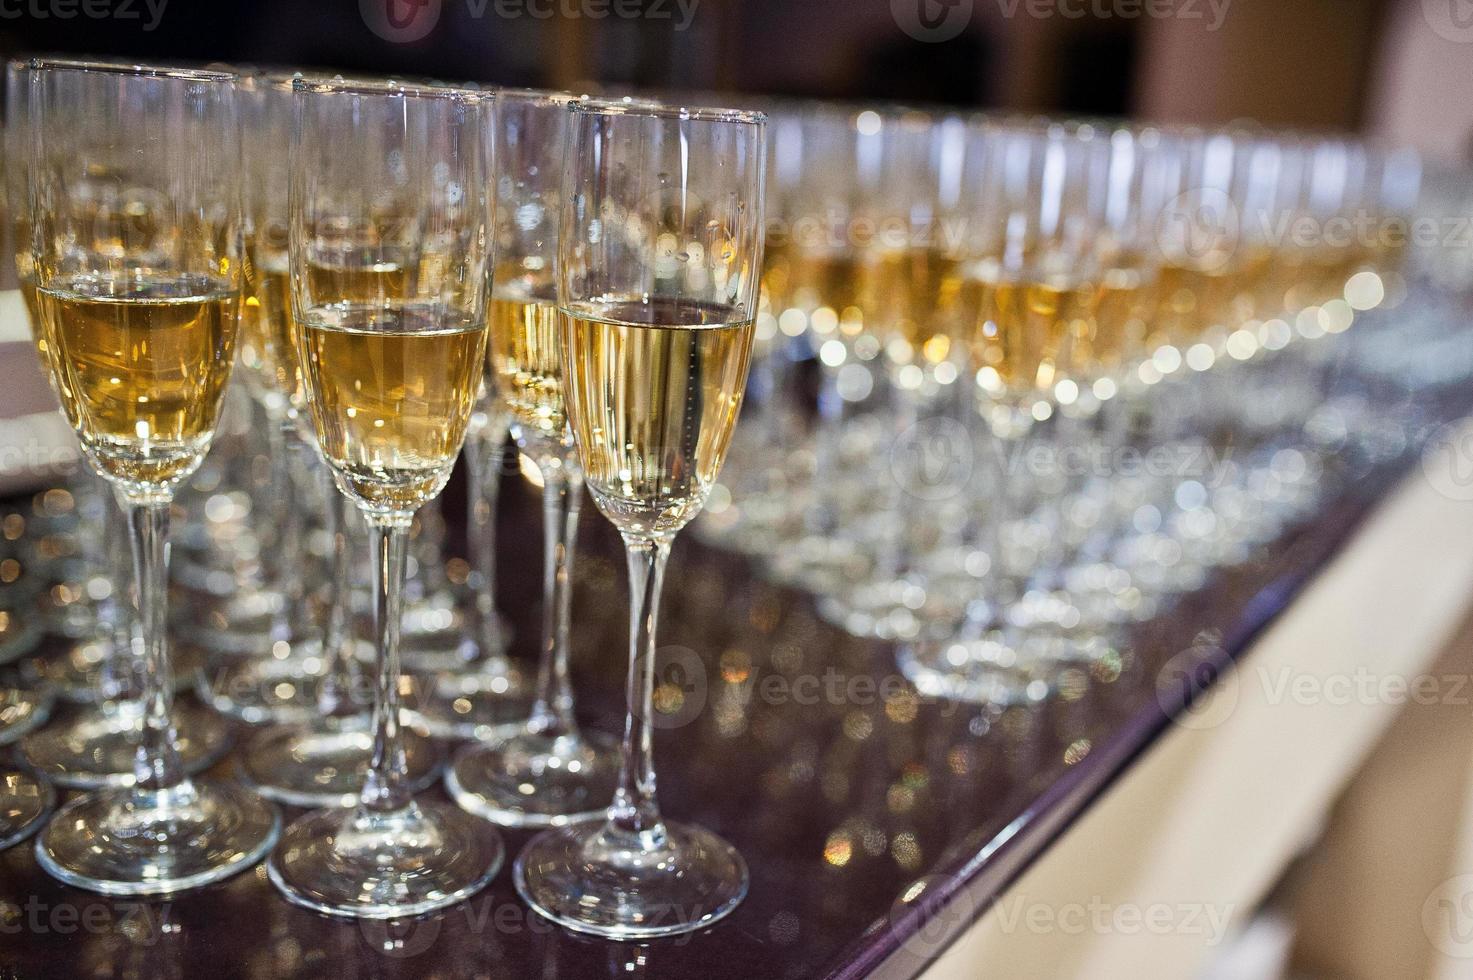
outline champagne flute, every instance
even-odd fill
[[[1037,697],[1038,636],[1007,615],[1029,586],[1031,556],[1018,557],[1010,546],[1010,532],[1027,521],[1034,497],[1012,465],[1031,446],[1047,446],[1061,382],[1069,378],[1079,325],[1088,323],[1097,311],[1102,275],[1098,225],[1086,208],[1095,140],[1080,129],[1049,122],[1044,125],[988,125],[977,136],[983,143],[972,159],[978,167],[974,225],[963,290],[971,296],[965,305],[976,313],[968,333],[976,410],[993,440],[993,492],[977,527],[987,562],[955,636],[903,645],[897,655],[902,671],[926,695],[1000,703]]]
[[[729,110],[646,107],[591,102],[572,104],[564,176],[558,269],[558,303],[566,406],[583,472],[598,509],[620,530],[626,544],[631,592],[628,710],[617,790],[605,816],[549,829],[530,841],[516,862],[516,888],[535,910],[570,929],[622,939],[678,934],[699,928],[728,914],[746,894],[746,863],[732,846],[702,826],[664,821],[655,800],[652,702],[659,593],[673,537],[703,506],[726,454],[743,396],[753,337],[762,249],[765,115]]]
[[[290,677],[299,703],[274,702],[273,715],[288,707],[290,719],[265,728],[252,739],[240,760],[241,778],[263,795],[282,803],[300,806],[352,805],[363,786],[373,747],[369,712],[351,695],[360,689],[361,670],[353,653],[357,641],[351,628],[351,551],[347,534],[353,506],[335,489],[328,467],[322,466],[326,506],[325,525],[332,542],[328,606],[320,642],[299,643],[286,659],[258,658],[254,667],[257,688],[272,688],[279,677]],[[283,447],[312,439],[293,331],[288,244],[288,157],[292,120],[294,75],[274,74],[241,80],[241,117],[252,153],[245,183],[245,303],[257,318],[253,337],[265,401],[277,405]],[[421,789],[437,778],[443,760],[434,742],[408,729],[403,732],[407,781]],[[319,676],[303,677],[305,653],[320,654],[323,665]],[[300,511],[300,501],[288,501],[287,510]],[[300,566],[290,573],[300,578]]]
[[[239,147],[233,74],[39,60],[32,64],[30,212],[37,286],[55,386],[90,464],[111,483],[129,521],[143,640],[143,722],[131,786],[88,793],[64,805],[36,843],[42,868],[68,884],[113,894],[170,894],[218,880],[254,864],[274,843],[280,827],[275,807],[237,786],[192,780],[181,763],[171,716],[173,695],[166,632],[169,505],[179,484],[197,469],[209,447],[232,366],[240,285]]]
[[[25,674],[39,685],[54,686],[62,697],[85,706],[62,712],[52,724],[26,735],[17,748],[27,763],[61,787],[88,789],[129,785],[135,778],[135,761],[144,732],[145,707],[141,698],[140,658],[134,657],[134,620],[124,588],[129,540],[125,516],[115,502],[104,499],[101,533],[93,536],[100,566],[111,566],[106,597],[96,604],[96,634],[69,646],[58,656],[41,656],[24,665]],[[16,269],[43,369],[54,381],[59,376],[50,366],[38,289],[28,204],[30,62],[13,60],[7,64],[7,197],[13,220]],[[171,713],[176,749],[186,772],[197,773],[214,764],[229,747],[229,726],[213,712],[190,699],[177,704]],[[74,222],[89,228],[104,228],[119,218],[118,209],[149,216],[149,199],[136,185],[120,194],[107,191],[111,171],[105,161],[94,159],[92,172],[77,175],[73,187]],[[72,248],[97,248],[103,252],[125,247],[121,241],[102,235],[73,241]],[[186,686],[177,675],[189,672],[175,670],[174,690]],[[86,473],[83,477],[104,484],[101,477]],[[101,254],[88,262],[102,262]]]
[[[450,805],[414,799],[406,779],[400,696],[399,636],[409,531],[416,511],[442,491],[459,453],[484,376],[492,201],[490,135],[492,96],[467,90],[384,82],[297,80],[291,150],[289,250],[295,338],[316,442],[341,491],[360,508],[369,523],[374,566],[373,615],[376,661],[373,750],[367,779],[356,807],[313,811],[289,825],[268,863],[269,877],[290,901],[319,911],[351,917],[388,918],[419,914],[460,901],[484,886],[499,869],[505,849],[493,826]]]
[[[307,475],[298,421],[301,398],[289,332],[285,216],[286,160],[291,111],[290,74],[251,74],[239,79],[239,108],[243,137],[244,277],[238,345],[241,378],[252,408],[264,415],[266,460],[270,468],[265,497],[252,503],[256,535],[262,541],[258,575],[194,631],[197,644],[215,654],[201,675],[200,694],[220,712],[252,723],[306,721],[315,716],[313,685],[303,682],[307,664],[326,656],[313,632],[303,567],[309,556],[304,544],[308,529],[301,497]]]
[[[513,733],[462,750],[446,779],[452,795],[466,809],[508,826],[547,826],[598,814],[612,797],[618,762],[613,741],[580,731],[575,721],[569,667],[573,553],[583,484],[564,405],[564,374],[558,339],[555,275],[565,128],[571,97],[546,93],[502,92],[498,103],[496,146],[499,176],[496,272],[490,306],[490,358],[495,396],[508,406],[518,447],[537,467],[542,477],[544,506],[544,574],[542,642],[536,700],[528,720]]]
[[[112,586],[103,600],[95,602],[95,635],[76,638],[60,655],[44,654],[22,664],[22,673],[31,681],[54,690],[68,700],[101,701],[106,712],[120,708],[120,702],[105,697],[104,691],[115,692],[128,677],[132,657],[127,645],[114,648],[115,628],[132,629],[122,608],[118,588]],[[5,201],[7,212],[6,233],[10,234],[15,272],[42,372],[50,376],[46,339],[40,321],[27,202],[29,138],[27,120],[30,73],[29,59],[10,59],[5,66]],[[92,545],[98,553],[89,559],[112,584],[124,580],[111,532],[121,521],[121,513],[104,498],[104,541]],[[99,477],[83,472],[80,479],[103,484]],[[101,732],[92,731],[84,741],[105,737]],[[27,652],[28,647],[22,644],[17,654]],[[93,543],[91,536],[84,536],[83,543]]]

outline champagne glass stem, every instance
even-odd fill
[[[977,526],[977,540],[990,562],[989,572],[978,584],[977,601],[968,604],[966,616],[959,635],[966,640],[979,639],[998,622],[1003,598],[998,584],[1008,575],[1008,562],[1005,553],[1005,526],[1015,519],[1020,509],[1017,485],[1020,480],[1019,470],[1026,467],[1026,442],[1015,435],[994,434],[991,440],[992,456],[995,464],[990,475],[992,491],[986,495],[986,508]]]
[[[910,570],[912,558],[908,534],[914,521],[907,519],[906,511],[908,504],[905,488],[895,477],[894,453],[901,452],[904,441],[914,438],[920,419],[919,396],[893,385],[892,394],[894,414],[889,471],[881,481],[881,507],[888,516],[884,523],[884,532],[878,544],[878,552],[872,577],[876,583],[893,581],[902,577]]]
[[[349,626],[349,613],[351,605],[351,550],[348,537],[349,504],[345,496],[338,492],[330,472],[324,467],[323,478],[326,504],[325,517],[331,543],[331,574],[328,612],[323,637],[323,651],[326,667],[318,692],[318,708],[323,717],[341,717],[357,715],[357,710],[352,698],[358,673],[353,656],[353,639]]]
[[[296,500],[294,470],[297,463],[295,423],[285,417],[271,417],[268,438],[271,467],[270,489],[272,494],[273,524],[276,532],[275,555],[270,567],[271,585],[279,592],[282,601],[272,616],[270,635],[272,642],[292,640],[295,632],[295,618],[300,608],[303,586],[301,571],[304,555],[302,540],[304,531],[300,508],[293,504]]]
[[[493,414],[484,425],[468,434],[463,448],[467,477],[467,525],[470,577],[473,594],[472,612],[474,619],[472,633],[477,640],[467,658],[467,664],[484,663],[500,653],[505,647],[495,606],[495,567],[496,549],[495,516],[500,484],[499,461],[506,429],[504,423]]]
[[[543,476],[544,532],[544,571],[543,650],[540,660],[536,699],[528,724],[528,730],[549,737],[568,735],[576,731],[570,675],[571,574],[583,485],[581,473],[571,458],[549,458],[538,466]]]
[[[374,739],[370,765],[359,809],[377,814],[401,811],[410,804],[411,796],[405,784],[406,761],[402,739],[399,697],[399,638],[410,519],[408,515],[374,515],[368,517],[374,567],[372,614],[376,647],[376,670],[373,718]]]
[[[98,604],[97,610],[100,629],[112,643],[112,655],[104,658],[99,666],[99,687],[101,703],[106,706],[122,698],[136,697],[139,691],[138,677],[140,664],[133,656],[133,620],[127,609],[127,574],[120,557],[131,549],[129,523],[122,508],[111,500],[104,498],[102,532],[106,552],[105,559],[113,585],[107,597]]]
[[[144,790],[166,790],[183,783],[185,774],[177,751],[170,717],[173,687],[165,633],[167,621],[168,537],[170,500],[166,496],[134,500],[119,497],[119,502],[127,511],[140,617],[144,642],[143,681],[143,717],[142,736],[134,763],[136,786]]]
[[[819,417],[815,438],[815,467],[812,486],[815,491],[805,517],[805,524],[808,532],[822,535],[831,534],[836,530],[838,522],[833,492],[839,481],[841,446],[846,410],[845,402],[838,388],[838,369],[824,364],[821,369],[820,386],[817,402]]]
[[[628,713],[622,747],[621,769],[615,795],[608,812],[608,831],[617,836],[636,839],[642,851],[661,847],[667,834],[656,802],[656,780],[653,763],[653,696],[658,609],[664,574],[671,545],[671,536],[649,537],[625,535],[631,601],[630,662],[627,686]]]

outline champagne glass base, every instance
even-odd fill
[[[500,742],[467,746],[458,753],[446,777],[447,790],[463,809],[501,825],[511,827],[550,827],[583,821],[603,814],[614,794],[619,764],[617,742],[597,732],[551,738],[523,730]]]
[[[406,610],[405,627],[401,634],[401,660],[407,672],[421,674],[464,672],[468,670],[492,671],[499,667],[511,671],[510,664],[506,659],[504,642],[496,642],[490,650],[482,651],[471,635],[472,627],[470,618],[459,611],[432,604],[421,603]],[[510,637],[510,626],[498,613],[496,637]],[[360,659],[372,662],[372,650],[363,650]],[[470,667],[479,655],[484,657],[480,667]]]
[[[286,596],[272,588],[253,591],[241,591],[213,608],[201,619],[181,609],[172,628],[177,637],[212,653],[245,656],[271,647],[274,621],[288,601]]]
[[[138,702],[124,702],[105,709],[74,708],[68,717],[22,739],[19,750],[28,763],[61,787],[84,789],[132,786],[135,780],[134,767],[142,737],[142,709]],[[186,773],[198,773],[211,766],[228,752],[233,735],[230,722],[195,702],[183,700],[175,703],[172,718],[177,737],[175,744]]]
[[[900,672],[926,697],[1003,707],[1035,703],[1044,700],[1053,690],[1048,681],[1036,673],[997,630],[983,636],[904,644],[897,650],[896,661]]]
[[[0,770],[0,850],[6,849],[27,839],[39,829],[55,805],[55,793],[49,782],[39,775],[26,770],[8,768]]]
[[[320,642],[309,640],[293,646],[286,657],[268,656],[245,660],[224,660],[199,672],[197,689],[201,698],[221,713],[252,724],[305,724],[319,716],[317,687],[323,668]]]
[[[49,718],[54,701],[54,693],[48,688],[39,690],[19,688],[0,688],[0,745],[9,745],[35,730]]]
[[[310,808],[352,806],[357,802],[366,779],[372,751],[373,736],[369,716],[363,715],[340,719],[323,718],[309,725],[274,726],[261,732],[249,742],[238,768],[239,780],[265,798],[287,805]],[[435,742],[407,727],[401,730],[405,759],[405,780],[411,792],[419,792],[433,784],[443,769],[444,756]]]
[[[478,741],[497,741],[519,732],[531,709],[526,680],[520,672],[498,657],[472,673],[449,672],[414,676],[415,691],[410,703],[412,717],[436,737],[474,739]]]
[[[453,595],[442,591],[411,601],[406,597],[401,629],[400,650],[401,661],[406,672],[425,673],[465,669],[468,658],[466,648],[470,622],[465,613],[458,608]],[[366,649],[361,652],[361,660],[372,662],[373,651]],[[490,651],[491,656],[499,656],[502,651]]]
[[[182,892],[227,878],[254,865],[272,848],[280,832],[280,816],[274,805],[235,785],[187,781],[165,790],[117,789],[80,796],[62,807],[37,841],[36,853],[43,870],[66,884],[110,895],[161,895]]]
[[[460,902],[483,888],[498,872],[504,860],[504,843],[493,826],[454,807],[430,801],[412,801],[405,811],[380,813],[359,809],[348,811],[329,809],[312,811],[287,827],[266,865],[271,881],[290,902],[327,914],[355,918],[386,919],[419,915]]]
[[[667,822],[665,845],[648,853],[609,836],[602,818],[544,831],[529,842],[514,863],[514,884],[520,896],[538,913],[570,930],[621,940],[635,940],[681,934],[704,928],[729,914],[746,895],[750,879],[744,859],[729,843],[703,827]]]
[[[825,620],[857,637],[890,641],[913,640],[946,632],[964,617],[965,609],[960,603],[946,600],[939,592],[933,594],[920,578],[907,576],[889,581],[871,581],[852,586],[840,594],[821,597],[817,604],[818,612]]]
[[[870,560],[863,550],[853,542],[838,537],[821,535],[807,535],[799,538],[788,547],[767,556],[767,571],[776,582],[801,588],[820,594],[834,594],[842,592],[851,582],[869,572]]]

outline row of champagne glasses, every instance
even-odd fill
[[[628,938],[686,930],[725,915],[745,893],[745,866],[732,847],[703,829],[663,821],[654,800],[650,705],[659,585],[672,536],[698,512],[716,477],[741,404],[755,313],[762,234],[763,116],[511,93],[499,126],[495,94],[448,86],[301,77],[241,79],[227,72],[40,60],[28,65],[27,212],[44,359],[89,463],[111,484],[127,515],[135,557],[146,713],[132,781],[68,801],[36,843],[42,866],[62,880],[113,894],[167,894],[222,878],[270,853],[269,876],[289,899],[325,912],[371,918],[414,914],[453,903],[484,885],[502,864],[502,842],[483,812],[509,823],[554,824],[518,860],[517,886],[537,909],[573,928]],[[374,694],[366,779],[354,806],[313,811],[283,830],[273,806],[243,787],[187,776],[175,736],[166,625],[167,531],[171,499],[210,449],[241,325],[260,397],[285,433],[309,418],[304,434],[329,467],[337,489],[368,521],[373,559]],[[465,810],[416,798],[405,712],[400,711],[400,619],[411,518],[442,489],[474,418],[487,366],[488,317],[499,325],[493,358],[523,446],[538,464],[547,490],[550,600],[537,701],[530,721],[461,754],[453,786]],[[567,581],[579,470],[630,547],[630,714],[617,766],[573,725],[567,675]],[[261,734],[245,764],[246,781],[273,797],[296,803],[269,758],[285,765],[314,740],[364,742],[340,690],[355,664],[346,631],[345,514],[330,515],[332,581],[315,720]],[[290,103],[286,208],[272,167],[241,167],[242,147],[270,157]],[[527,154],[512,172],[493,163],[497,153]],[[498,221],[495,198],[503,191],[517,205]],[[545,781],[549,803],[522,800]],[[272,643],[308,640],[301,625]],[[490,772],[489,789],[479,797],[471,781]],[[495,782],[519,778],[500,799]]]
[[[1227,424],[1248,382],[1281,423],[1315,407],[1322,385],[1287,341],[1342,333],[1356,315],[1404,293],[1399,266],[1421,171],[1413,154],[1380,151],[1348,139],[1246,130],[1211,131],[935,115],[912,111],[792,105],[774,108],[773,208],[782,232],[769,248],[760,332],[780,359],[789,337],[816,353],[821,379],[814,442],[773,441],[783,424],[754,426],[744,434],[730,478],[742,505],[719,504],[706,523],[711,536],[762,556],[774,576],[818,591],[825,615],[853,632],[906,641],[903,657],[916,681],[932,692],[996,700],[1034,689],[1038,661],[1088,659],[1120,618],[1145,617],[1167,593],[1199,582],[1201,571],[1171,573],[1182,525],[1216,524],[1213,548],[1234,555],[1243,530],[1197,509],[1202,473],[1173,472],[1153,482],[1062,471],[1061,460],[1118,459],[1120,451],[1156,450],[1186,460],[1254,448]],[[1264,475],[1248,465],[1232,469],[1245,484]],[[791,502],[807,494],[807,517],[796,522]],[[1297,490],[1313,487],[1312,473],[1299,472]],[[1286,409],[1285,386],[1305,396]]]

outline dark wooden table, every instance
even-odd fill
[[[166,901],[116,901],[62,886],[39,871],[29,844],[0,855],[0,977],[286,977],[726,978],[913,977],[1001,892],[1170,723],[1170,719],[1286,607],[1415,459],[1411,451],[1375,465],[1347,461],[1325,506],[1314,517],[1133,632],[1117,656],[1063,675],[1060,695],[1036,706],[1002,710],[927,700],[898,676],[889,645],[852,639],[817,617],[811,597],[767,583],[747,560],[704,546],[687,533],[676,546],[668,578],[660,641],[681,666],[679,707],[662,718],[656,741],[661,799],[667,814],[709,825],[739,847],[752,867],[751,894],[735,913],[709,930],[679,939],[636,944],[590,940],[552,927],[518,901],[505,869],[485,893],[440,914],[409,922],[341,922],[291,906],[276,894],[260,867],[217,886]],[[576,573],[575,679],[585,722],[612,732],[622,726],[627,627],[622,553],[612,528],[588,505],[584,511]],[[514,655],[530,664],[538,620],[540,508],[531,489],[511,475],[502,494],[500,604],[515,628]],[[1462,410],[1456,399],[1429,414],[1432,421]],[[530,835],[507,831],[513,855]]]

